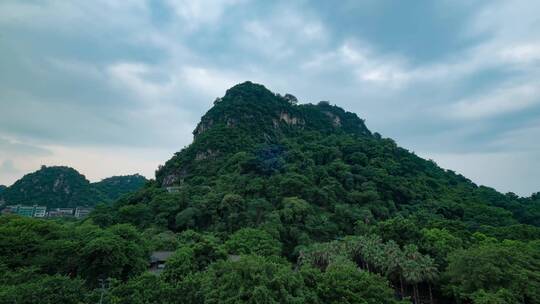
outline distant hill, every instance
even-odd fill
[[[0,185],[0,193],[2,193],[7,187],[8,186],[2,185]]]
[[[112,200],[116,200],[121,196],[127,193],[135,191],[139,189],[147,182],[146,178],[138,174],[133,175],[117,176],[110,177],[102,180],[102,181],[92,184],[97,190],[106,195],[108,199]]]
[[[4,188],[0,195],[5,204],[30,204],[44,205],[50,208],[63,207],[92,206],[102,202],[106,203],[114,200],[126,193],[139,189],[146,182],[145,178],[139,175],[121,176],[108,178],[98,183],[90,183],[83,174],[72,168],[64,166],[43,166],[40,170],[26,175],[17,181],[12,186]]]

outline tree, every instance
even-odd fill
[[[106,227],[112,225],[114,222],[115,214],[114,216],[115,210],[109,206],[105,205],[107,204],[100,203],[95,206],[94,210],[90,213],[89,217],[92,221],[95,224],[100,226],[101,227]]]
[[[490,294],[497,294],[503,289],[507,290],[511,295],[521,303],[535,303],[540,302],[540,265],[539,260],[540,252],[538,243],[525,244],[517,241],[504,241],[506,242],[482,243],[468,249],[456,251],[449,256],[449,263],[444,276],[449,282],[445,288],[446,292],[460,299],[472,299],[479,296],[484,292]]]
[[[419,265],[421,269],[421,274],[422,280],[428,284],[428,289],[429,293],[430,303],[433,304],[433,294],[432,287],[433,283],[436,283],[439,276],[438,268],[435,262],[431,257],[425,255],[420,257]]]
[[[41,275],[33,273],[31,277],[26,277],[26,274],[22,273],[26,278],[21,281],[21,276],[17,273],[13,273],[9,274],[9,281],[6,285],[0,284],[0,303],[12,303],[31,304],[35,303],[54,304],[60,303],[73,304],[78,304],[84,302],[88,292],[85,287],[83,280],[59,275]]]
[[[194,272],[198,271],[198,267],[196,263],[194,251],[190,247],[186,246],[182,246],[167,260],[165,269],[162,274],[163,279],[167,282],[173,283],[177,283],[182,281],[186,276]]]
[[[80,256],[79,271],[91,284],[96,284],[98,279],[111,278],[115,278],[125,280],[144,271],[147,268],[149,252],[146,244],[140,237],[137,231],[128,224],[112,226],[93,239],[87,240],[81,250]]]
[[[378,229],[379,233],[383,240],[387,241],[392,240],[396,241],[401,246],[412,243],[417,243],[421,239],[422,235],[417,225],[413,220],[409,218],[404,218],[398,215],[398,217],[383,221],[378,224]]]
[[[487,292],[482,289],[474,293],[471,297],[474,304],[509,304],[520,303],[513,293],[506,289],[500,289],[495,292]]]
[[[219,207],[220,216],[221,216],[225,223],[226,228],[228,232],[232,232],[239,224],[243,220],[241,216],[245,208],[245,203],[243,197],[239,195],[235,194],[227,194],[223,198]]]
[[[462,247],[462,243],[463,243],[461,239],[453,235],[446,229],[433,228],[429,229],[425,228],[421,230],[422,235],[422,239],[420,243],[420,248],[434,257],[438,265],[444,267],[446,266],[446,258],[448,254]]]
[[[139,227],[143,227],[147,225],[151,219],[151,215],[150,208],[145,204],[138,203],[140,204],[128,205],[119,208],[118,213],[119,218],[121,222],[126,223],[130,223]]]
[[[323,303],[365,303],[369,304],[392,303],[396,303],[392,290],[389,286],[387,281],[380,276],[359,270],[353,263],[349,261],[343,260],[330,264],[326,270],[322,275],[320,283],[318,285],[318,290],[319,296]]]
[[[178,303],[178,299],[182,297],[182,295],[174,286],[163,281],[160,277],[150,273],[145,273],[136,277],[135,277],[124,283],[116,281],[110,289],[110,295],[107,296],[108,300],[107,303],[118,304],[143,304],[150,303],[171,304]]]
[[[400,293],[399,293],[402,298],[405,296],[404,285],[403,272],[401,266],[403,265],[405,257],[402,250],[397,243],[392,240],[384,244],[383,249],[383,259],[378,263],[378,267],[381,269],[383,274],[387,277],[391,279],[397,277],[398,281],[399,281]]]
[[[421,265],[421,255],[415,245],[408,245],[404,247],[404,258],[401,267],[405,281],[413,286],[413,295],[414,303],[419,303],[419,294],[418,285],[423,279],[423,275]]]
[[[274,255],[279,256],[281,252],[281,243],[264,230],[249,228],[243,228],[231,235],[225,244],[225,248],[229,253],[239,255],[245,255],[249,254],[265,256],[270,256]]]
[[[299,273],[292,271],[290,265],[283,261],[257,256],[243,256],[237,261],[225,260],[217,262],[211,265],[204,275],[201,287],[204,299],[204,303],[264,303],[305,303],[303,280]]]
[[[197,223],[197,219],[200,213],[200,210],[194,207],[188,207],[177,214],[175,220],[176,225],[176,229],[188,229],[195,228]]]
[[[185,246],[192,250],[196,269],[200,271],[204,270],[207,266],[216,261],[227,258],[227,254],[222,245],[221,240],[216,237],[212,234],[203,234],[190,230],[180,233],[179,240],[180,243],[184,244],[179,250],[184,246]]]

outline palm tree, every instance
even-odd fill
[[[380,237],[375,235],[371,235],[373,236],[365,237],[360,247],[360,253],[367,269],[370,272],[372,272],[371,266],[376,264],[376,261],[379,255],[380,255],[382,243]]]
[[[418,251],[417,246],[413,245],[406,245],[404,248],[404,260],[402,261],[401,268],[403,272],[403,276],[407,283],[411,284],[413,287],[413,298],[415,304],[419,303],[419,296],[418,285],[422,280],[422,276],[423,272],[419,262],[422,256]]]
[[[436,281],[438,278],[438,271],[435,260],[434,259],[426,255],[425,255],[420,259],[419,263],[422,270],[422,280],[426,282],[427,282],[429,291],[430,303],[433,304],[432,283]]]
[[[391,240],[384,244],[382,249],[384,258],[381,260],[379,266],[383,273],[390,281],[392,277],[398,276],[399,280],[400,290],[400,295],[402,299],[404,295],[403,277],[401,269],[400,267],[403,263],[404,257],[403,252],[399,246],[395,241]]]

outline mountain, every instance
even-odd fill
[[[8,187],[4,185],[0,185],[0,193],[2,193],[2,191],[3,191]]]
[[[105,195],[109,200],[113,201],[117,199],[123,195],[127,193],[135,191],[143,187],[143,185],[147,182],[146,178],[138,174],[133,175],[117,176],[106,178],[96,183],[92,183],[93,187]]]
[[[50,208],[62,207],[93,206],[98,203],[103,202],[110,202],[116,199],[123,194],[139,189],[146,182],[145,178],[139,175],[112,177],[97,183],[90,183],[85,176],[81,174],[72,168],[63,166],[42,166],[41,170],[25,175],[11,186],[6,188],[0,195],[6,204],[44,205]]]
[[[488,225],[497,227],[521,223],[532,224],[538,214],[530,204],[512,194],[502,194],[488,187],[478,186],[463,176],[440,168],[433,161],[425,160],[398,146],[393,140],[369,131],[362,120],[356,115],[324,101],[315,104],[296,104],[294,100],[271,92],[262,85],[246,82],[229,89],[224,97],[216,99],[213,107],[204,115],[194,131],[194,142],[175,155],[156,171],[156,185],[140,190],[148,195],[137,195],[134,199],[121,201],[118,205],[147,204],[163,195],[157,190],[173,186],[185,200],[163,211],[158,206],[152,211],[156,220],[166,223],[167,228],[175,230],[194,228],[216,231],[228,231],[254,224],[249,216],[245,213],[227,227],[223,223],[228,214],[256,212],[259,216],[255,224],[263,223],[271,213],[287,208],[287,201],[293,198],[301,200],[309,210],[310,220],[327,224],[326,231],[311,230],[308,224],[301,229],[305,235],[301,241],[327,240],[352,231],[360,218],[367,222],[423,212],[443,219],[458,220],[471,227]],[[290,245],[294,248],[302,243],[295,239]],[[227,204],[232,204],[232,210],[223,210]],[[257,212],[249,208],[264,208]]]

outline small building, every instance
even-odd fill
[[[153,273],[158,274],[162,272],[165,267],[165,264],[168,259],[174,254],[174,251],[156,251],[151,254],[150,259],[150,266],[149,271]]]
[[[167,192],[172,193],[176,193],[180,192],[181,188],[180,186],[168,186],[170,187],[166,187]]]
[[[74,211],[74,209],[72,208],[57,208],[57,211],[64,216],[72,216]]]
[[[41,206],[35,205],[31,206],[19,205],[12,205],[6,206],[2,212],[4,214],[16,214],[21,216],[30,217],[45,217],[46,213],[46,208],[45,206]]]
[[[44,217],[46,216],[47,212],[46,213],[47,209],[45,206],[34,206],[34,212],[33,217],[45,218]]]
[[[93,208],[77,207],[75,210],[75,217],[78,218],[84,218],[86,217],[92,212]]]
[[[27,217],[33,217],[34,215],[34,207],[36,206],[25,206],[19,205],[17,210],[16,213],[16,214]]]
[[[72,208],[56,208],[54,209],[49,211],[48,214],[49,217],[68,217],[73,216],[73,213],[74,209]]]
[[[62,215],[61,213],[55,210],[51,210],[47,212],[47,216],[50,217],[61,217]]]
[[[16,214],[18,206],[16,205],[8,205],[2,210],[2,214]]]

